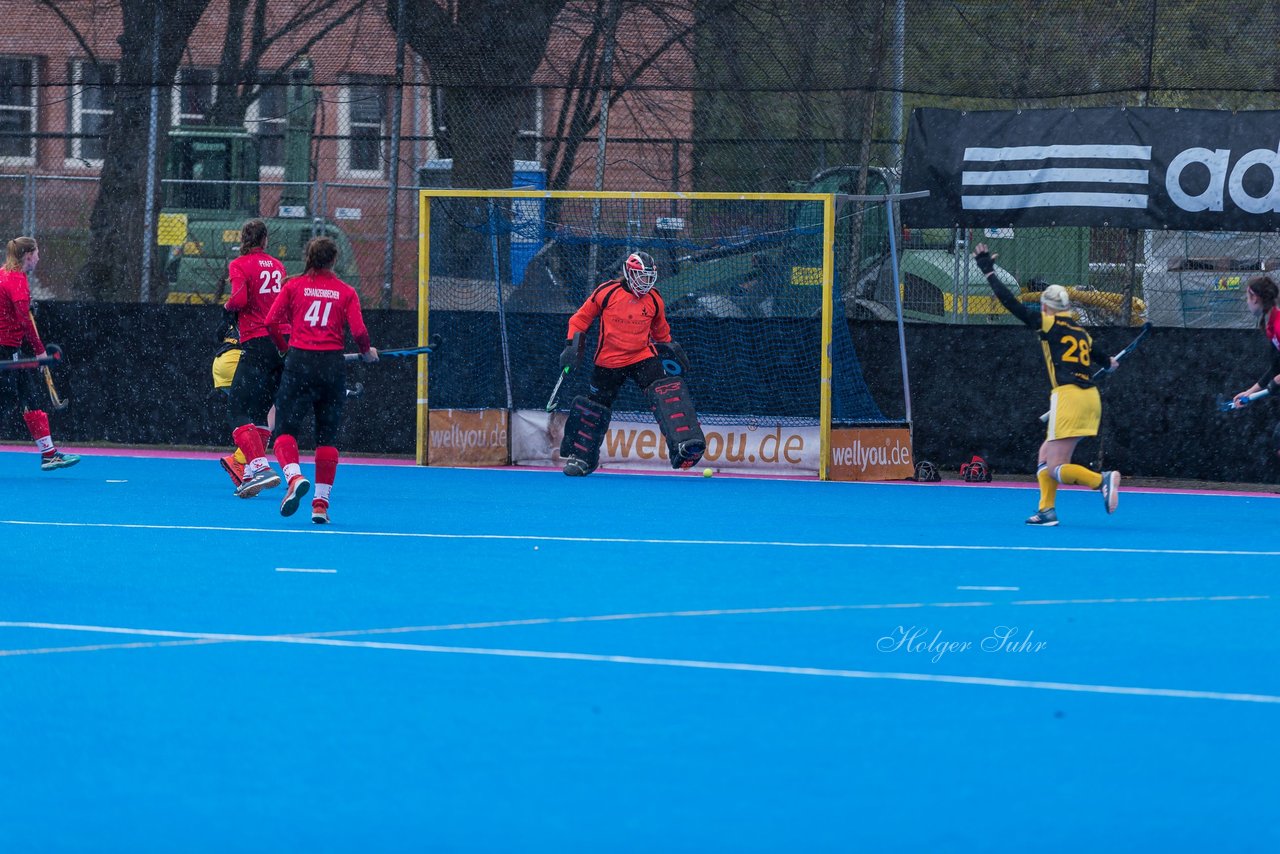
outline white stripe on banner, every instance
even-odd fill
[[[1044,207],[1083,207],[1134,208],[1143,209],[1147,207],[1148,196],[1143,194],[1098,193],[1041,193],[1035,194],[980,196],[962,196],[962,208],[972,210],[1001,210]]]
[[[985,147],[965,148],[964,159],[970,161],[1037,160],[1053,158],[1139,159],[1144,160],[1151,160],[1151,146],[1125,145],[1082,144],[1076,145],[1019,146],[995,148]]]
[[[1148,184],[1148,170],[1138,169],[1045,168],[1028,170],[962,171],[962,184],[973,186],[985,186],[1058,182],[1082,182]]]

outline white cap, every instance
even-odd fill
[[[1040,301],[1043,307],[1058,312],[1062,312],[1068,310],[1070,306],[1070,299],[1066,288],[1060,285],[1049,285],[1043,291],[1040,297]]]

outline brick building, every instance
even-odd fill
[[[105,91],[117,84],[121,15],[119,3],[82,0],[48,5],[0,0],[0,13],[11,25],[0,31],[0,197],[6,200],[0,222],[8,232],[66,227],[90,208],[103,155],[102,129],[111,107]],[[343,0],[329,4],[275,1],[265,4],[264,33],[277,34],[261,57],[258,76],[264,80],[305,53],[312,63],[318,101],[312,157],[317,215],[332,218],[340,207],[350,219],[345,223],[359,254],[362,279],[381,280],[391,148],[396,42],[383,1]],[[687,190],[693,110],[691,87],[680,91],[661,86],[664,66],[687,70],[690,54],[678,43],[638,78],[639,90],[626,94],[611,106],[605,189]],[[547,163],[563,115],[577,94],[566,82],[566,67],[582,47],[586,8],[569,4],[555,23],[547,53],[521,108],[514,159],[552,174],[561,162]],[[213,0],[189,42],[175,79],[162,95],[164,121],[175,127],[209,124],[219,97],[217,72],[228,27],[228,0]],[[409,50],[402,106],[399,186],[416,187],[419,166],[448,157],[467,141],[450,138],[446,91],[432,85],[430,66]],[[284,175],[285,86],[253,85],[243,125],[259,139],[260,180],[278,183]],[[614,80],[625,79],[647,44],[662,45],[679,20],[647,16],[624,20],[620,28],[618,61]],[[410,189],[399,196],[397,282],[414,280],[417,207]],[[589,189],[595,186],[596,142],[593,131],[577,147],[567,188]],[[264,186],[263,214],[278,197]],[[245,45],[250,46],[251,21],[244,21]]]

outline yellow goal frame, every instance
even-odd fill
[[[430,199],[435,198],[574,199],[597,200],[674,200],[814,202],[823,204],[822,271],[822,314],[819,430],[819,479],[826,481],[830,454],[832,369],[831,354],[832,340],[836,198],[835,194],[795,193],[633,192],[595,191],[420,189],[419,194],[419,215],[418,346],[426,346],[429,339],[430,289]],[[419,465],[426,464],[428,433],[428,360],[424,354],[418,357],[416,421],[416,460]]]

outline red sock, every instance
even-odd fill
[[[31,410],[23,413],[23,417],[30,434],[36,445],[43,455],[48,455],[54,453],[56,449],[52,442],[48,416],[43,410]]]
[[[264,451],[270,447],[271,443],[272,429],[258,425],[255,428],[261,440]]]
[[[286,434],[277,437],[274,444],[274,453],[281,466],[292,465],[299,465],[299,453],[296,439],[292,436]]]
[[[266,455],[265,448],[257,428],[251,422],[236,428],[233,432],[233,438],[239,448],[245,456],[247,461],[251,462]]]
[[[339,461],[339,453],[337,448],[333,446],[320,446],[316,448],[315,465],[317,489],[317,496],[327,498],[327,489],[324,495],[320,495],[319,485],[331,487],[334,482]]]

